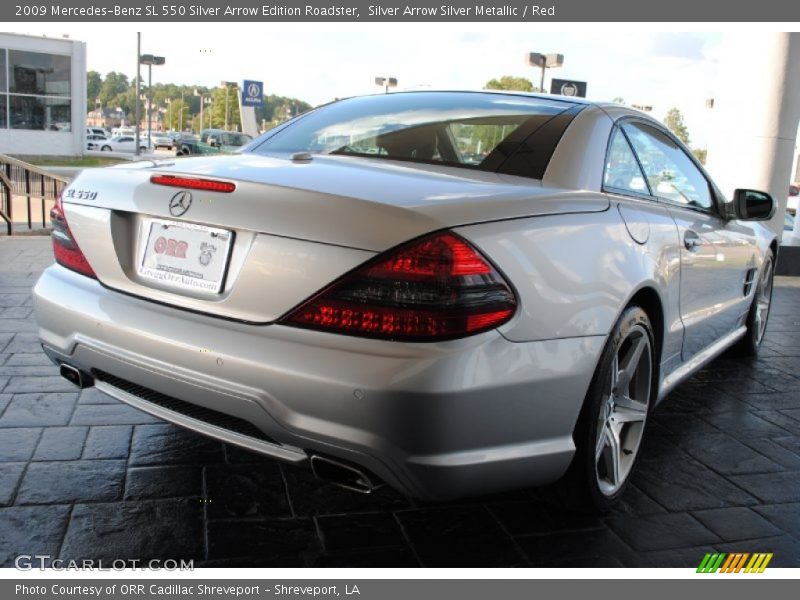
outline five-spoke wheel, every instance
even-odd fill
[[[573,435],[576,448],[575,456],[566,474],[555,487],[559,502],[572,510],[585,511],[608,510],[621,495],[634,470],[642,441],[648,414],[655,396],[656,380],[657,348],[650,319],[643,308],[633,305],[625,309],[610,333],[590,386]]]
[[[652,348],[648,331],[641,325],[634,325],[622,341],[612,360],[607,391],[599,410],[595,448],[596,474],[600,491],[607,496],[612,496],[618,491],[629,475],[641,441],[648,410],[652,376]]]

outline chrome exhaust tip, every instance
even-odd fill
[[[369,494],[383,486],[383,482],[377,480],[366,471],[353,465],[320,455],[311,455],[310,462],[312,472],[316,478],[355,492],[363,494]]]
[[[72,366],[65,363],[61,363],[59,368],[60,374],[63,378],[82,389],[94,386],[94,381],[92,377],[86,373]]]

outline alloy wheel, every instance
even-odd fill
[[[648,332],[641,324],[633,326],[619,345],[612,361],[608,386],[599,411],[595,444],[595,471],[600,491],[606,496],[613,496],[622,487],[631,471],[641,442],[650,402],[652,379],[652,348]]]
[[[754,327],[756,336],[755,341],[756,346],[760,345],[765,333],[767,324],[771,301],[773,281],[772,272],[772,258],[768,257],[765,262],[759,282],[756,290]]]

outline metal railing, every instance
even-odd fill
[[[13,235],[14,230],[13,197],[26,197],[27,211],[27,225],[29,230],[33,228],[33,203],[38,202],[40,206],[42,229],[47,227],[48,219],[46,204],[55,200],[70,181],[66,178],[49,172],[33,165],[0,153],[0,217],[6,223],[8,236]]]

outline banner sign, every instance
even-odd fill
[[[564,96],[585,98],[587,91],[587,83],[582,81],[577,81],[553,78],[551,81],[550,93]]]
[[[670,2],[643,2],[639,0],[605,0],[601,2],[582,0],[546,0],[542,5],[522,0],[480,0],[469,2],[430,0],[378,3],[374,0],[332,0],[315,2],[291,0],[275,3],[265,3],[261,0],[171,0],[169,4],[147,3],[121,3],[117,0],[61,0],[48,4],[27,0],[0,3],[0,20],[7,23],[22,22],[184,22],[191,21],[222,22],[283,21],[308,22],[632,22],[785,22],[800,21],[800,3],[783,0],[760,0],[757,5],[743,0],[730,0],[724,4],[691,0],[674,0]]]

